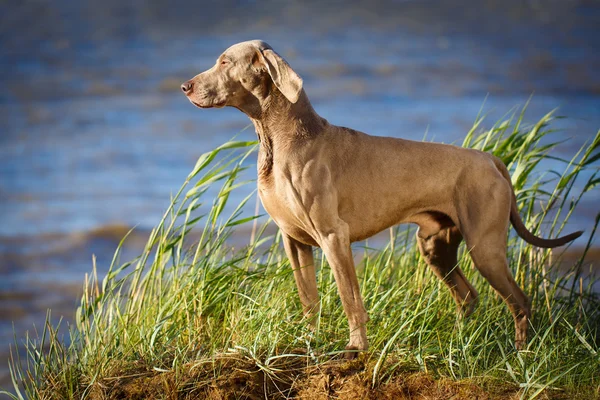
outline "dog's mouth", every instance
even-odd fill
[[[224,101],[216,103],[212,103],[207,105],[203,105],[194,101],[190,99],[189,99],[191,103],[195,105],[197,107],[202,109],[215,108],[220,108],[224,107],[226,102]]]

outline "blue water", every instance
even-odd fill
[[[600,129],[600,5],[586,1],[508,2],[377,1],[366,4],[352,2],[336,5],[297,1],[285,3],[252,1],[209,3],[164,0],[149,2],[43,0],[1,3],[0,8],[0,277],[0,360],[5,359],[14,321],[17,334],[42,323],[48,306],[56,310],[55,315],[71,319],[84,274],[91,269],[91,253],[97,254],[100,273],[105,270],[122,230],[137,225],[141,233],[155,225],[200,154],[239,134],[238,139],[255,140],[253,128],[239,133],[250,122],[236,109],[198,110],[180,93],[179,84],[211,66],[222,50],[238,41],[260,38],[270,43],[304,79],[304,86],[317,111],[331,122],[373,134],[460,144],[483,105],[488,127],[511,110],[532,98],[525,117],[531,123],[554,108],[569,119],[557,121],[555,139],[569,139],[555,152],[558,157],[569,157]],[[598,209],[600,194],[597,188],[574,214],[570,228],[589,229]],[[7,384],[6,371],[0,362],[0,386]],[[133,255],[143,239],[129,245]],[[543,165],[543,169],[558,168],[558,164]],[[236,194],[240,200],[248,191]]]

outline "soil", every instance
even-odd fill
[[[215,399],[299,399],[312,400],[339,399],[343,400],[362,399],[405,399],[418,400],[476,399],[480,400],[505,399],[519,399],[523,394],[517,385],[496,381],[477,382],[471,381],[457,381],[443,377],[437,377],[425,372],[405,370],[399,370],[388,376],[383,373],[379,382],[373,385],[373,374],[374,362],[334,360],[317,365],[309,365],[305,360],[297,358],[291,360],[282,358],[268,366],[260,365],[253,360],[243,357],[224,356],[193,365],[186,365],[181,372],[137,372],[127,371],[126,375],[97,382],[88,387],[89,399],[95,400],[130,399],[136,400],[149,399]],[[546,390],[537,399],[572,399],[574,394]],[[589,396],[577,394],[577,399],[594,398]]]

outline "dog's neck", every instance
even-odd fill
[[[259,162],[259,174],[265,176],[271,172],[274,152],[282,151],[290,143],[299,140],[308,140],[321,132],[327,121],[319,116],[313,108],[304,90],[302,89],[297,102],[292,104],[280,91],[273,87],[269,94],[262,99],[258,98],[260,106],[250,110],[241,110],[249,116],[253,123],[260,143]]]
[[[310,137],[317,134],[322,129],[324,121],[314,110],[303,88],[296,103],[291,103],[288,99],[283,96],[279,90],[274,88],[264,99],[259,99],[259,109],[250,111],[243,110],[249,117],[255,126],[259,141],[268,137],[273,141],[284,141],[302,138]]]

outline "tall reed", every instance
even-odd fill
[[[299,373],[297,360],[304,366],[328,364],[344,347],[348,332],[332,273],[320,251],[316,255],[322,309],[315,332],[308,330],[301,311],[289,263],[282,250],[280,234],[273,234],[272,223],[243,212],[255,193],[251,193],[237,205],[229,205],[232,192],[249,183],[239,180],[257,143],[231,141],[201,156],[157,226],[151,231],[144,251],[135,259],[121,264],[119,245],[107,274],[100,279],[94,269],[86,281],[69,340],[58,338],[58,328],[47,323],[39,338],[25,337],[26,358],[21,360],[16,349],[9,363],[15,393],[8,395],[14,399],[71,398],[95,398],[124,377],[170,375],[173,388],[164,388],[179,393],[203,390],[210,378],[225,372],[214,359],[228,357],[246,360],[272,382],[294,382]],[[513,323],[505,305],[473,267],[465,249],[461,247],[459,265],[482,295],[476,312],[465,320],[459,318],[447,289],[428,271],[415,246],[412,230],[395,228],[388,244],[378,249],[365,246],[357,266],[362,294],[371,319],[368,326],[371,348],[365,357],[371,386],[380,387],[406,371],[424,371],[435,376],[516,387],[521,398],[532,398],[552,390],[592,396],[600,385],[600,357],[599,353],[600,299],[592,268],[582,259],[567,266],[561,259],[561,251],[539,250],[510,234],[508,258],[516,280],[532,300],[533,316],[527,351],[516,352],[513,345]],[[524,107],[483,132],[479,116],[462,145],[497,154],[509,166],[523,219],[530,230],[544,237],[559,235],[582,198],[600,183],[598,164],[600,157],[600,131],[570,159],[557,159],[551,124],[555,117],[551,112],[530,127],[523,123]],[[230,246],[232,234],[243,229],[254,239],[241,248]],[[591,248],[599,219],[589,221],[583,255]],[[266,389],[268,396],[293,395],[293,384],[285,389]],[[206,198],[209,188],[218,189],[214,198]]]

